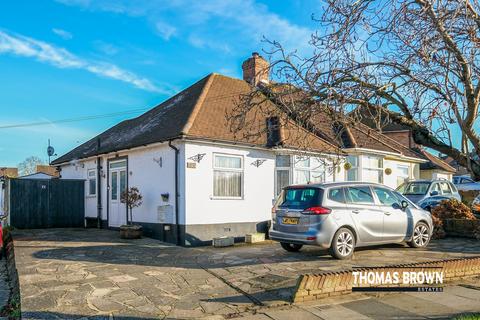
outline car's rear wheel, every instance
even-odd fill
[[[355,246],[355,237],[353,233],[350,229],[346,228],[341,228],[334,235],[330,249],[330,253],[334,258],[341,259],[346,259],[350,258],[353,254]]]
[[[289,252],[297,252],[304,246],[300,244],[286,243],[282,242],[280,243],[282,247],[282,248]]]
[[[418,222],[413,231],[412,240],[408,243],[411,247],[416,248],[423,248],[427,246],[430,240],[430,236],[429,229],[428,225],[422,222]]]

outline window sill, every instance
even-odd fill
[[[86,198],[96,198],[96,195],[86,195]]]
[[[223,197],[211,196],[210,199],[213,200],[244,200],[244,197]]]

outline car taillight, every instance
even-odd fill
[[[311,214],[318,215],[329,214],[331,211],[331,209],[322,207],[311,207],[304,210],[305,215],[306,214]]]

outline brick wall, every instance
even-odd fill
[[[298,279],[296,289],[293,296],[293,302],[295,303],[316,300],[326,297],[351,293],[354,280],[353,271],[386,272],[409,272],[413,271],[418,272],[435,270],[444,272],[444,281],[449,281],[461,279],[460,278],[480,275],[480,257],[467,258],[444,260],[428,262],[397,265],[383,267],[357,268],[354,270],[301,275]],[[399,285],[389,285],[393,287]]]

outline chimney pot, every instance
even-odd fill
[[[242,65],[243,75],[243,79],[252,85],[257,86],[260,82],[265,83],[269,83],[269,62],[264,59],[258,52],[253,52],[251,57],[244,61]]]

